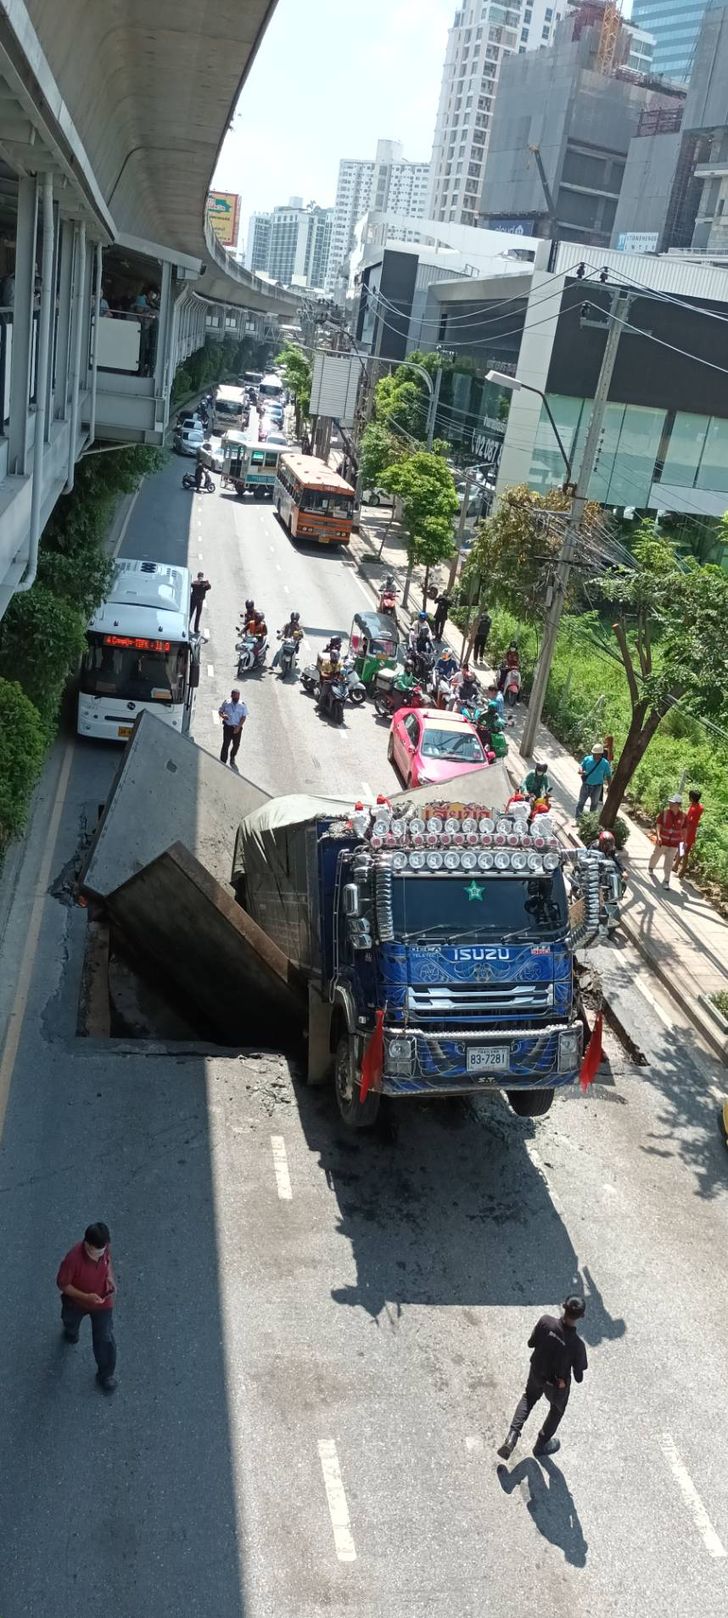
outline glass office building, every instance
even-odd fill
[[[709,0],[633,0],[630,22],[638,28],[654,35],[656,41],[651,66],[653,72],[675,81],[687,83],[690,76],[693,55],[703,16]]]

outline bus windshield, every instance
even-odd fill
[[[189,650],[187,645],[168,643],[169,650],[160,651],[108,644],[103,636],[89,634],[88,647],[83,659],[80,680],[80,692],[95,697],[121,698],[137,702],[158,702],[168,704],[184,703],[186,673]]]
[[[329,493],[319,490],[309,490],[303,487],[300,497],[300,509],[305,512],[334,516],[351,517],[353,508],[353,500],[351,496],[335,493]]]

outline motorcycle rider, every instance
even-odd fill
[[[451,682],[451,696],[448,706],[453,710],[476,703],[478,696],[478,683],[471,671],[468,664],[463,664],[462,668],[453,675]]]
[[[415,673],[420,680],[425,682],[432,666],[434,651],[434,643],[427,613],[423,610],[419,612],[410,629],[408,643]]]
[[[340,655],[338,648],[332,643],[329,649],[325,648],[319,664],[319,674],[320,688],[316,706],[322,714],[326,714],[330,705],[332,689],[334,683],[340,675],[341,670]]]
[[[622,880],[626,882],[626,873],[617,851],[616,841],[613,833],[605,828],[600,828],[598,835],[588,846],[588,852],[595,852],[599,854],[605,859],[610,860],[616,868]]]
[[[280,662],[283,649],[283,643],[287,640],[293,640],[296,644],[296,654],[303,638],[303,633],[300,626],[300,612],[292,612],[284,625],[278,632],[277,637],[281,644],[276,652],[272,666],[277,667]]]
[[[498,689],[503,692],[506,686],[508,673],[513,670],[520,671],[520,654],[517,642],[511,641],[500,663],[498,682]]]
[[[521,791],[527,794],[532,803],[546,796],[550,796],[552,792],[552,785],[545,762],[537,760],[533,768],[526,776],[521,787]]]
[[[203,459],[203,452],[200,446],[196,453],[196,462],[194,475],[196,492],[201,492],[204,483],[205,475],[205,469]]]
[[[391,573],[385,579],[380,588],[378,604],[379,612],[392,611],[396,605],[396,599],[399,593],[398,587]],[[389,607],[385,606],[385,602],[389,597]]]

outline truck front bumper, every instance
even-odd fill
[[[580,1023],[542,1026],[536,1030],[491,1028],[465,1031],[461,1029],[386,1028],[382,1092],[389,1096],[480,1093],[485,1090],[547,1089],[569,1085],[578,1078],[582,1054],[582,1028]]]

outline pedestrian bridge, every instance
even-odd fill
[[[263,335],[273,321],[293,318],[301,299],[241,269],[216,241],[206,220],[206,199],[219,149],[276,0],[34,0],[0,0],[0,617],[16,587],[28,588],[34,576],[39,535],[61,491],[72,487],[76,459],[93,438],[161,443],[168,424],[170,388],[178,365],[210,336]]]

